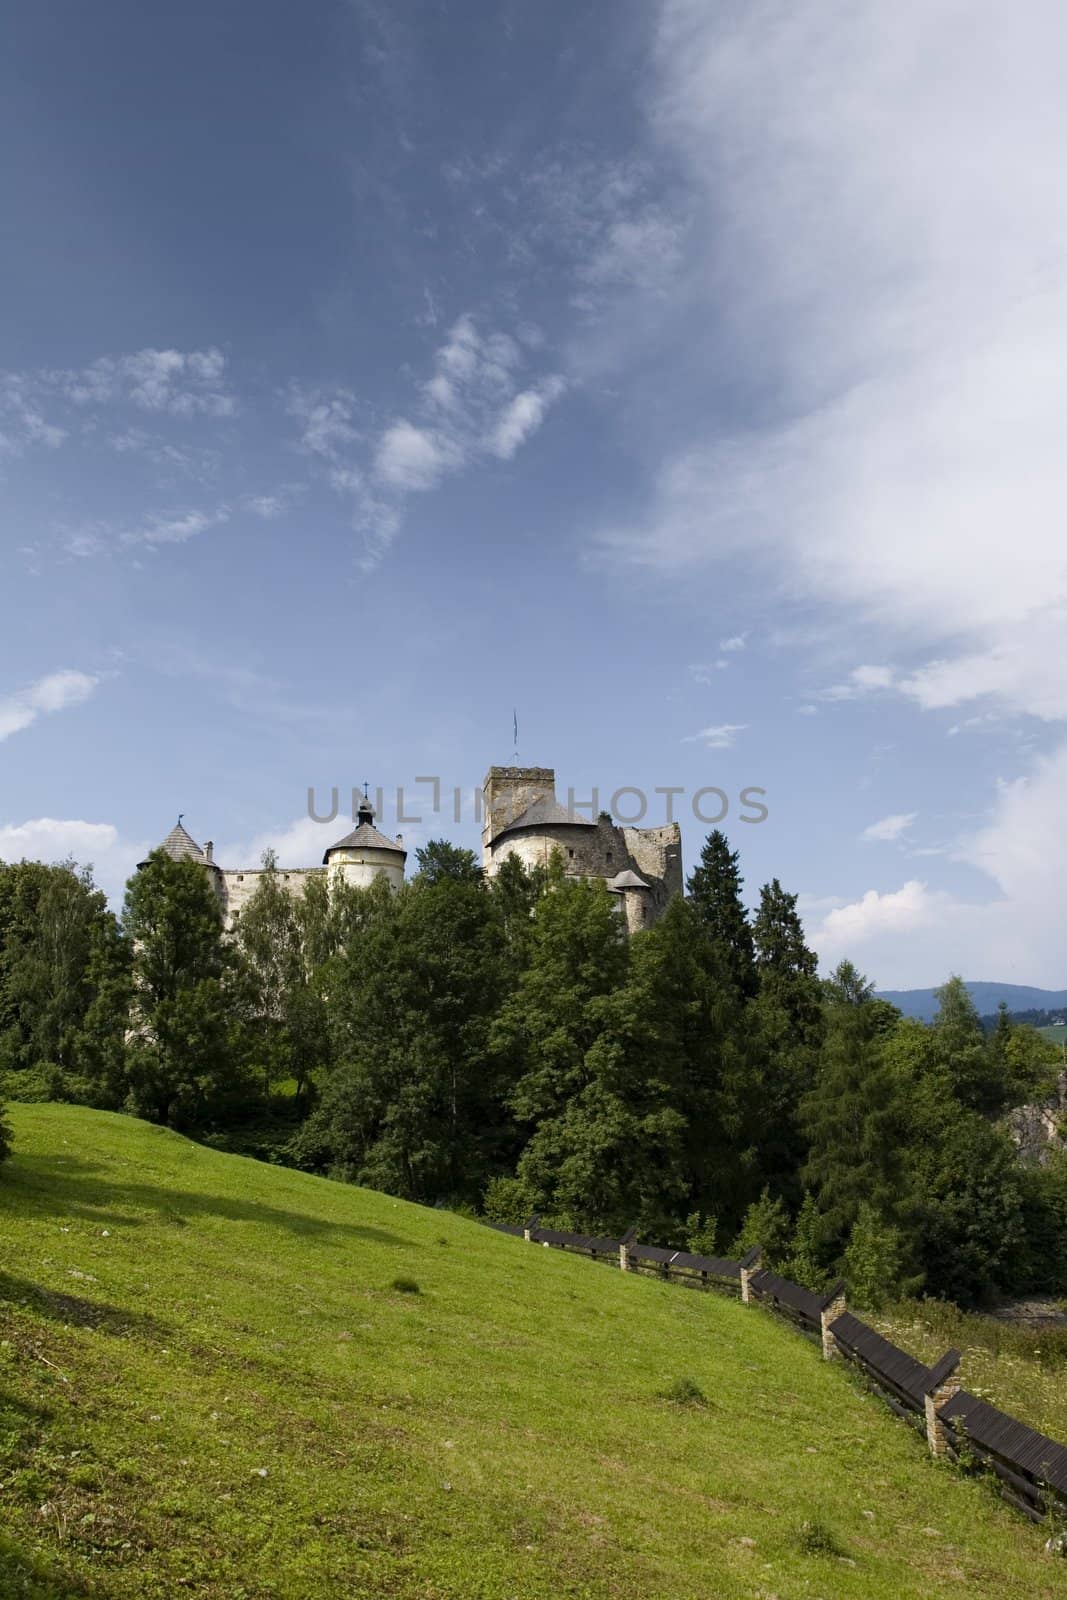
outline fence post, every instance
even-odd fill
[[[960,1390],[961,1384],[957,1371],[962,1352],[954,1348],[949,1350],[929,1372],[924,1397],[924,1406],[927,1441],[932,1455],[939,1458],[947,1454],[949,1442],[945,1425],[937,1413]]]
[[[752,1297],[751,1288],[751,1277],[758,1270],[762,1257],[762,1249],[757,1244],[741,1259],[740,1266],[741,1296],[742,1302],[746,1304],[750,1303]]]
[[[619,1244],[619,1266],[622,1271],[631,1271],[629,1246],[636,1240],[637,1228],[632,1226],[621,1238]]]
[[[847,1310],[846,1288],[844,1282],[839,1280],[824,1297],[820,1309],[820,1323],[823,1358],[829,1360],[839,1357],[841,1353],[831,1331],[831,1324]]]
[[[534,1213],[524,1225],[523,1234],[525,1242],[531,1242],[532,1238],[532,1231],[540,1220],[539,1214]]]

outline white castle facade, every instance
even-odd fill
[[[645,829],[617,825],[606,812],[595,819],[573,805],[564,806],[557,800],[553,768],[491,767],[483,783],[482,870],[491,879],[508,856],[515,856],[528,868],[548,865],[557,851],[567,877],[602,880],[615,897],[629,933],[654,924],[672,897],[682,891],[681,833],[677,823]],[[404,881],[407,853],[401,837],[391,838],[374,827],[374,810],[365,794],[353,830],[326,848],[320,865],[277,869],[278,879],[293,895],[302,895],[310,879],[326,876],[327,880],[364,888],[380,877],[395,887]],[[226,868],[214,859],[213,843],[197,844],[179,820],[160,846],[171,858],[195,860],[205,869],[219,902],[225,929],[233,930],[259,883],[264,867]]]

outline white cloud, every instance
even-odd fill
[[[279,867],[287,868],[320,866],[326,849],[349,831],[353,825],[345,813],[329,823],[318,822],[305,815],[282,827],[265,830],[246,840],[230,842],[215,849],[215,858],[224,867],[259,866],[266,850],[274,850]]]
[[[44,387],[78,406],[103,405],[122,400],[146,411],[165,412],[187,418],[199,414],[223,418],[235,414],[238,404],[226,384],[226,359],[216,347],[186,352],[148,348],[134,353],[113,357],[101,357],[84,369],[52,371],[37,375]]]
[[[354,394],[344,387],[331,391],[316,389],[308,390],[295,383],[290,388],[286,405],[287,413],[301,423],[300,446],[307,452],[335,462],[363,438],[361,430],[355,426],[356,402]]]
[[[1061,528],[1067,473],[1059,423],[1067,401],[1067,227],[1058,154],[1067,140],[1067,104],[1055,65],[1067,41],[1067,13],[1053,0],[1027,0],[1013,10],[982,8],[962,27],[958,0],[939,0],[895,11],[889,28],[881,0],[825,8],[818,0],[758,0],[726,18],[697,0],[665,0],[658,27],[652,127],[687,177],[689,213],[701,221],[685,237],[685,326],[712,328],[710,359],[747,361],[774,395],[774,409],[732,435],[718,418],[700,429],[701,407],[690,408],[685,442],[664,460],[646,516],[606,531],[607,540],[630,558],[677,571],[729,557],[758,564],[787,598],[836,604],[855,625],[873,620],[934,660],[899,686],[925,705],[954,705],[984,695],[1040,716],[1067,716],[1067,652],[1053,647],[1067,599],[1067,544]],[[709,360],[708,346],[693,339],[694,365]]]
[[[863,830],[861,837],[863,840],[889,842],[899,840],[915,820],[917,813],[913,812],[906,814],[895,814],[889,815],[873,823]]]
[[[563,394],[565,387],[564,379],[552,376],[537,388],[525,390],[513,398],[499,419],[489,438],[489,448],[493,454],[504,460],[510,459],[531,434],[539,428],[549,406]]]
[[[731,748],[735,742],[736,735],[747,728],[748,724],[723,724],[705,728],[697,733],[683,738],[682,743],[699,742],[712,749]]]
[[[121,537],[122,544],[130,545],[141,544],[153,546],[186,542],[211,528],[227,522],[230,516],[229,507],[221,506],[211,512],[195,511],[167,515],[161,514],[150,514],[139,528],[125,532]]]
[[[447,438],[439,433],[416,427],[403,419],[385,431],[378,443],[375,460],[375,472],[383,484],[406,493],[425,491],[435,487],[445,473],[459,461],[458,454]]]
[[[745,648],[748,637],[747,633],[741,633],[719,641],[719,650],[726,653],[739,652]]]
[[[48,714],[83,703],[93,692],[100,680],[95,676],[74,670],[62,670],[41,678],[27,688],[20,690],[0,701],[0,741],[29,727],[41,714]]]
[[[405,497],[437,488],[445,478],[491,457],[509,461],[541,425],[548,410],[565,392],[564,378],[553,373],[519,386],[529,351],[539,347],[536,331],[524,326],[517,338],[501,331],[482,331],[473,315],[463,314],[453,324],[435,352],[431,374],[415,386],[410,415],[399,415],[371,437],[355,425],[356,399],[348,389],[325,392],[291,387],[287,410],[301,422],[300,448],[323,459],[331,487],[352,499],[354,524],[365,540],[363,568],[374,567],[400,528]]]
[[[895,681],[892,669],[886,666],[862,665],[853,669],[847,681],[832,685],[819,692],[819,699],[832,702],[860,699],[876,692],[890,689]]]
[[[146,841],[132,841],[124,839],[114,824],[42,817],[15,824],[0,824],[0,860],[14,862],[23,859],[55,863],[71,859],[81,865],[92,865],[95,883],[106,893],[116,911],[121,905],[125,883],[150,847]]]
[[[838,956],[847,955],[852,948],[865,945],[880,935],[911,933],[934,922],[940,909],[952,903],[949,896],[929,890],[925,883],[911,879],[897,891],[882,893],[871,889],[856,902],[833,909],[827,913],[818,937],[820,950],[833,952]]]
[[[950,968],[969,978],[1031,983],[1056,988],[1067,987],[1067,966],[1062,937],[1062,907],[1067,896],[1067,860],[1063,846],[1064,798],[1067,794],[1067,749],[1067,744],[1040,760],[1031,774],[999,784],[988,822],[975,832],[958,839],[946,854],[985,875],[989,887],[984,896],[934,891],[916,879],[886,891],[871,889],[855,902],[831,908],[811,930],[812,943],[828,966],[857,949],[865,965],[882,987],[926,986],[947,976]]]

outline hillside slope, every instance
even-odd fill
[[[1041,1536],[975,1484],[931,1463],[912,1434],[804,1341],[760,1310],[630,1276],[505,1237],[453,1216],[208,1150],[132,1119],[57,1105],[12,1107],[17,1156],[0,1171],[0,1569],[0,1596],[135,1598],[189,1594],[226,1600],[350,1596],[430,1600],[696,1600],[711,1596],[1067,1596],[1067,1566],[1041,1554]],[[657,1393],[684,1376],[702,1388],[708,1404],[681,1406]]]
[[[985,1016],[995,1012],[1003,999],[1011,1011],[1023,1011],[1033,1009],[1056,1009],[1067,1006],[1067,990],[1048,990],[1030,986],[996,982],[968,981],[966,986],[980,1015]],[[918,989],[877,991],[878,997],[896,1006],[906,1015],[927,1022],[932,1021],[939,1007],[934,987]]]

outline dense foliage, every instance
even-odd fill
[[[972,1303],[996,1291],[1067,1290],[1067,1161],[1024,1166],[1002,1125],[1004,1112],[1051,1089],[1060,1052],[1004,1014],[985,1030],[960,979],[949,979],[932,1026],[901,1017],[848,961],[821,982],[792,895],[772,880],[747,912],[737,854],[719,831],[709,836],[687,890],[652,928],[625,940],[615,899],[603,884],[566,878],[561,863],[531,876],[514,859],[487,885],[471,852],[437,840],[418,852],[418,874],[398,891],[309,883],[302,897],[291,897],[270,857],[233,936],[224,935],[218,902],[203,868],[156,852],[131,880],[120,922],[84,872],[68,864],[0,866],[0,1089],[10,1099],[65,1099],[129,1111],[221,1144],[415,1199],[518,1222],[534,1210],[564,1225],[723,1252],[760,1242],[772,1262],[816,1289],[841,1269],[866,1301],[922,1290]]]

